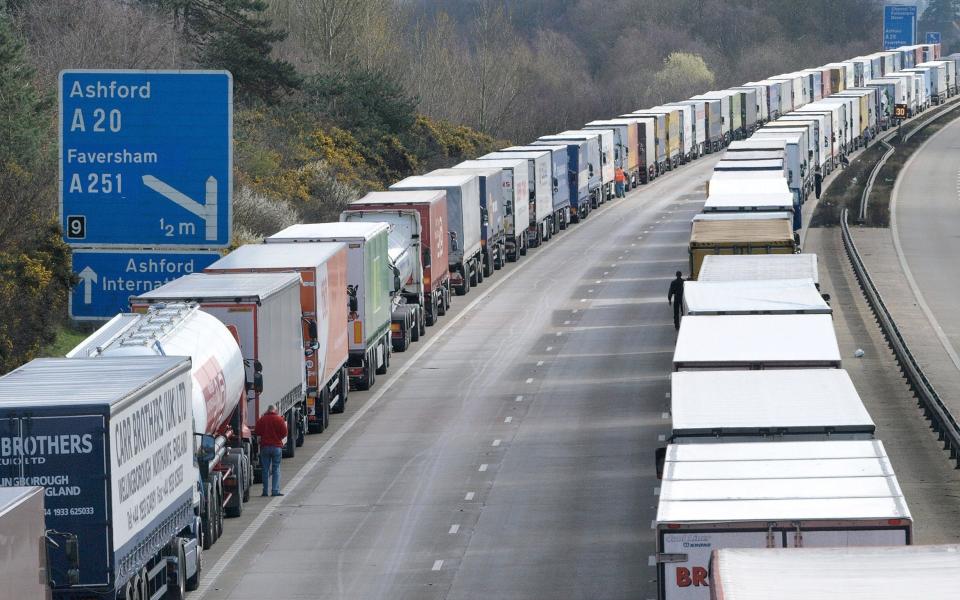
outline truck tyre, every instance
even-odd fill
[[[172,572],[168,571],[167,584],[167,590],[164,596],[164,600],[184,600],[186,595],[185,556],[182,539],[177,538],[175,542],[175,551],[170,553],[177,559],[177,567]]]
[[[462,283],[461,289],[464,291],[459,295],[466,295],[469,291],[472,285],[475,285],[475,280],[474,282],[475,275],[471,275],[469,265],[469,263],[465,263],[462,268],[461,272],[463,284]]]
[[[438,311],[437,301],[435,295],[431,294],[430,299],[430,303],[427,309],[425,317],[425,324],[428,326],[433,326],[436,322]]]
[[[376,380],[376,374],[375,357],[373,351],[369,351],[367,354],[367,363],[365,369],[365,379],[366,387],[361,389],[371,390]]]
[[[415,342],[419,341],[423,326],[423,319],[419,308],[413,310],[413,321],[411,329],[411,342]]]
[[[210,482],[204,482],[204,502],[201,512],[201,539],[202,548],[206,550],[212,547],[215,538],[214,513],[213,506],[214,502],[212,486]]]
[[[200,579],[202,571],[202,549],[199,544],[196,551],[195,572],[193,576],[186,579],[186,591],[192,591],[198,589],[200,583]]]
[[[218,472],[214,480],[214,513],[215,517],[214,522],[215,529],[214,536],[214,544],[222,536],[224,529],[224,515],[223,504],[224,494],[222,473]]]
[[[330,397],[328,392],[323,403],[323,411],[321,417],[321,432],[325,430],[329,427],[329,422],[330,408],[329,399]]]
[[[389,366],[389,352],[388,345],[384,343],[381,343],[380,346],[383,352],[383,360],[382,365],[376,367],[376,375],[382,375],[386,374]]]
[[[297,423],[294,409],[291,409],[286,416],[288,432],[287,441],[282,451],[282,458],[294,458],[296,451],[296,429]]]
[[[472,270],[474,274],[474,278],[470,283],[475,286],[483,282],[484,278],[484,266],[480,263],[484,263],[482,255],[475,260],[472,265]]]
[[[417,340],[426,333],[425,313],[422,308],[417,311],[417,326],[416,330],[417,334]]]
[[[483,277],[488,277],[492,275],[495,268],[494,265],[494,258],[490,252],[484,257],[482,259],[482,273]]]
[[[348,401],[348,397],[350,389],[348,373],[348,369],[346,365],[341,368],[340,389],[340,400],[339,404],[341,413],[343,412]]]

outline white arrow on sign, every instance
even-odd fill
[[[93,284],[98,283],[98,275],[90,266],[86,266],[78,275],[84,285],[84,304],[88,305],[92,303],[92,294]]]
[[[205,239],[210,242],[217,239],[218,230],[217,217],[218,210],[217,187],[217,180],[211,176],[206,180],[205,197],[204,204],[195,201],[178,190],[151,175],[144,175],[141,180],[148,187],[204,220],[205,224]]]

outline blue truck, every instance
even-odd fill
[[[212,452],[210,435],[195,441],[191,400],[192,390],[191,361],[188,357],[141,356],[110,358],[37,359],[0,378],[0,487],[44,486],[49,587],[55,600],[115,600],[119,598],[183,598],[187,590],[197,586],[200,572],[200,518],[196,511],[200,473],[195,461],[195,446]]]
[[[550,150],[552,167],[551,183],[553,190],[552,198],[553,208],[553,232],[555,233],[566,228],[571,221],[571,214],[572,208],[570,189],[570,183],[567,175],[569,167],[569,160],[567,146],[561,145],[554,146],[514,146],[506,148],[502,152],[536,152],[544,150]]]

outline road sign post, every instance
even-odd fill
[[[227,247],[231,233],[232,161],[232,77],[228,71],[82,71],[62,71],[60,78],[60,194],[61,220],[66,242],[81,247]]]
[[[80,282],[72,290],[70,301],[70,317],[76,320],[100,320],[129,310],[129,298],[153,289],[182,276],[200,272],[220,258],[220,253],[215,251],[179,252],[140,250],[94,250],[74,250],[73,255],[73,269]]]
[[[895,5],[886,5],[884,9],[883,38],[884,49],[888,50],[903,46],[915,44],[916,36],[917,6]]]

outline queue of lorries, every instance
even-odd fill
[[[799,254],[794,232],[815,171],[827,174],[849,152],[889,125],[892,104],[905,101],[915,112],[956,93],[956,58],[939,61],[939,45],[901,49],[778,76],[589,124],[401,181],[352,203],[336,222],[293,225],[258,244],[241,246],[207,268],[130,299],[131,312],[117,315],[63,358],[34,360],[0,379],[0,487],[41,486],[41,504],[29,489],[12,492],[7,504],[43,510],[42,566],[14,571],[19,598],[52,591],[54,598],[138,599],[179,598],[200,583],[203,553],[223,534],[224,518],[240,515],[260,474],[258,420],[272,404],[289,423],[283,456],[293,456],[308,434],[324,432],[331,416],[344,410],[351,390],[369,390],[388,369],[392,352],[403,352],[446,314],[453,300],[614,197],[614,170],[624,169],[629,190],[702,155],[727,150],[709,183],[710,196],[691,237],[691,271],[701,279],[688,285],[687,308],[674,363],[679,371],[674,380],[675,437],[665,450],[660,520],[661,596],[673,598],[676,590],[705,590],[706,538],[716,535],[766,547],[817,539],[869,539],[908,544],[911,521],[884,452],[840,364],[828,305],[815,289],[815,262]],[[681,419],[689,390],[708,390],[712,401],[732,403],[716,419],[750,412],[733,390],[756,389],[756,403],[786,388],[814,388],[814,376],[831,382],[829,399],[840,398],[829,421],[797,424],[773,418],[726,428],[698,407]],[[858,472],[876,499],[868,509],[839,511],[821,497],[808,512],[796,497],[827,456],[839,481]],[[726,254],[782,253],[779,257],[732,257],[757,262],[751,289],[721,279]],[[796,484],[772,500],[780,467]],[[829,492],[842,503],[858,487],[845,480]],[[742,518],[763,505],[762,526],[742,526]],[[687,442],[713,442],[730,434],[738,441],[717,447]],[[788,275],[762,276],[783,259]],[[810,368],[807,372],[750,371],[760,368]],[[829,516],[831,535],[810,524]],[[744,263],[734,265],[732,280],[744,280]],[[712,368],[737,369],[720,376]],[[740,476],[753,483],[729,484]],[[790,442],[758,441],[773,436]]]
[[[958,578],[929,567],[930,560],[955,568],[957,547],[912,547],[913,518],[875,425],[843,366],[827,294],[821,293],[816,255],[801,253],[797,234],[811,184],[840,164],[841,158],[892,125],[890,103],[904,101],[914,114],[957,93],[954,58],[937,60],[937,48],[921,45],[805,71],[807,84],[819,72],[837,88],[764,124],[747,140],[731,143],[709,179],[703,211],[692,220],[689,253],[691,278],[684,286],[684,310],[675,349],[671,379],[671,432],[657,453],[658,501],[656,521],[658,596],[661,600],[702,599],[869,597],[873,598],[954,597]],[[915,95],[899,96],[901,82]]]

